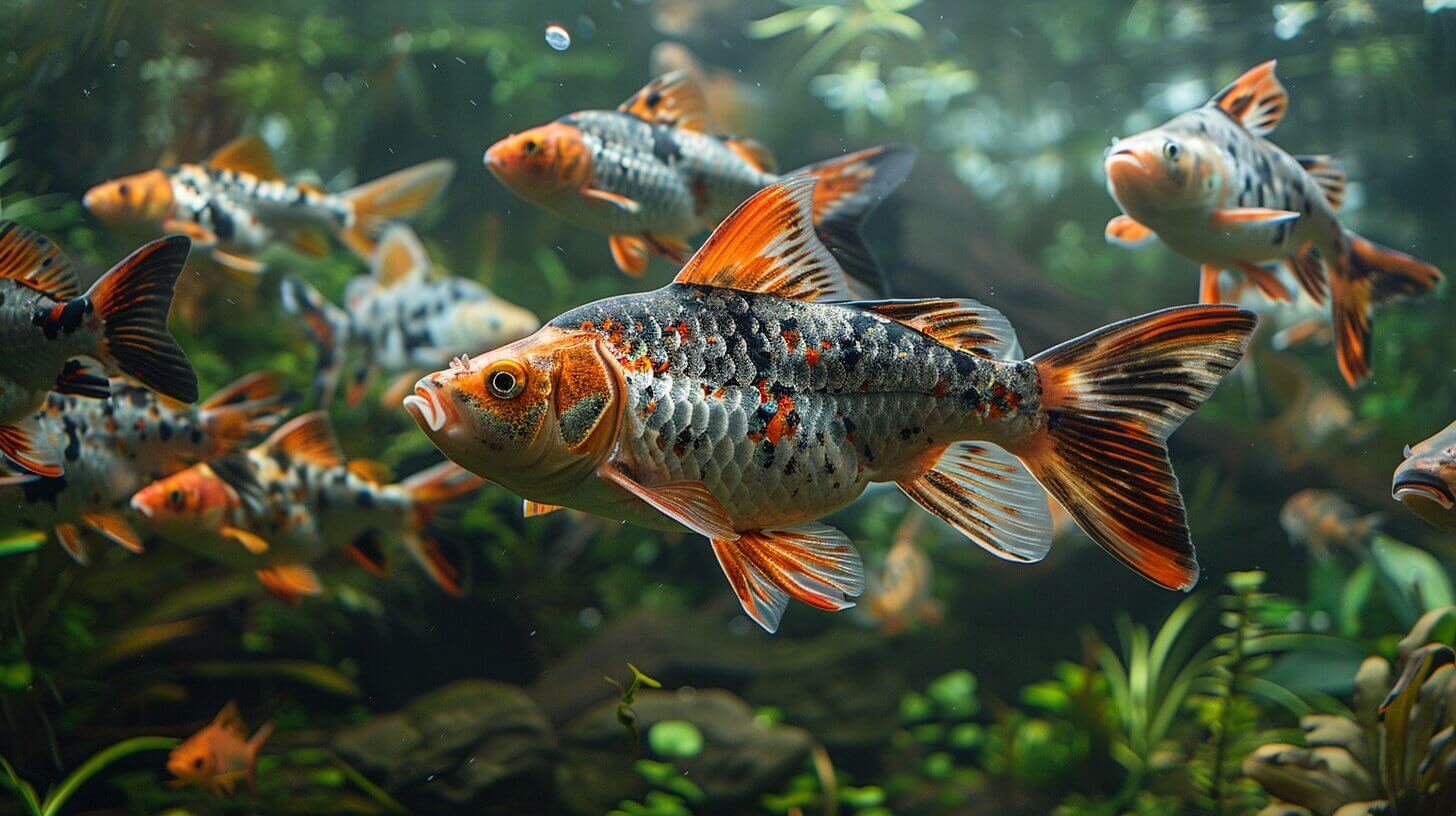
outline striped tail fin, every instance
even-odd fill
[[[877,206],[904,182],[910,171],[916,156],[914,148],[904,145],[888,145],[871,148],[807,166],[792,172],[789,176],[809,175],[819,179],[813,194],[813,217],[818,235],[854,284],[853,294],[857,297],[876,297],[888,294],[888,285],[885,275],[864,240],[860,230]]]
[[[1398,251],[1381,246],[1352,233],[1345,233],[1351,249],[1331,266],[1331,291],[1334,329],[1338,366],[1352,389],[1364,382],[1371,374],[1372,307],[1404,297],[1420,296],[1428,292],[1443,278],[1442,272],[1432,265]]]
[[[413,504],[409,528],[404,535],[404,542],[410,553],[436,583],[449,594],[458,595],[464,593],[466,568],[465,553],[450,547],[428,534],[427,530],[443,505],[465,497],[484,486],[485,480],[451,462],[445,462],[415,474],[399,484],[409,495]]]
[[[456,163],[447,159],[439,159],[416,165],[346,191],[340,196],[352,209],[352,222],[339,233],[339,239],[366,262],[371,261],[383,232],[391,222],[411,219],[440,196],[453,177]]]
[[[81,299],[59,306],[52,319],[63,325],[73,304],[89,301],[101,319],[104,335],[100,356],[153,391],[184,403],[194,403],[198,397],[198,382],[185,354],[168,331],[167,322],[175,285],[190,251],[191,240],[179,235],[156,240],[138,249],[101,277]]]

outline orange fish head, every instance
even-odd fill
[[[1456,422],[1440,433],[1405,450],[1406,459],[1395,471],[1392,484],[1392,496],[1414,514],[1440,529],[1456,532],[1456,460]]]
[[[130,504],[142,525],[164,536],[214,530],[222,526],[226,512],[235,502],[235,493],[205,462],[154,482],[134,494]]]
[[[104,222],[115,224],[146,223],[160,223],[170,216],[174,202],[171,181],[163,170],[152,170],[109,181],[88,190],[83,199],[83,204],[87,210]]]
[[[470,359],[459,358],[450,368],[419,379],[413,394],[405,398],[404,406],[441,451],[458,464],[527,498],[555,497],[583,482],[613,449],[620,423],[624,378],[620,367],[595,335],[548,326],[527,338]]]
[[[167,769],[174,777],[183,782],[191,784],[203,784],[217,772],[218,761],[209,736],[213,729],[205,729],[184,741],[169,753],[167,761]]]
[[[1189,210],[1210,204],[1221,183],[1218,169],[1222,164],[1215,147],[1204,137],[1153,130],[1117,141],[1105,152],[1104,163],[1109,192],[1125,212],[1134,219],[1145,224],[1156,223],[1169,211]]]
[[[579,128],[562,122],[555,122],[503,138],[485,152],[484,162],[488,170],[508,188],[521,197],[537,201],[579,189],[592,178],[592,158]]]

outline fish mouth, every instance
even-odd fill
[[[150,504],[142,501],[140,495],[134,495],[129,504],[132,510],[149,520],[155,519],[155,512]]]
[[[1424,498],[1436,503],[1446,510],[1450,510],[1456,507],[1456,496],[1453,496],[1451,489],[1444,481],[1433,475],[1422,471],[1412,470],[1396,474],[1392,489],[1392,498],[1403,502],[1408,498]]]
[[[416,385],[414,393],[405,397],[402,405],[416,420],[421,425],[431,433],[437,433],[445,426],[449,418],[449,409],[440,398],[437,386],[427,378],[422,378]]]
[[[483,163],[490,172],[498,176],[505,166],[505,159],[501,154],[501,143],[497,143],[486,150],[483,159]]]
[[[1127,169],[1135,168],[1140,171],[1146,171],[1146,166],[1134,150],[1126,148],[1122,148],[1110,152],[1104,160],[1105,168],[1110,171],[1115,167],[1123,167]]]

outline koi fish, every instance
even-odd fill
[[[901,524],[886,558],[881,576],[869,587],[867,607],[871,616],[880,623],[881,632],[888,637],[896,637],[907,631],[916,620],[937,624],[942,618],[942,609],[933,596],[933,569],[931,561],[915,540],[922,526],[923,515],[910,515]]]
[[[1061,499],[1083,529],[1119,560],[1163,587],[1188,589],[1199,571],[1164,441],[1241,358],[1257,322],[1253,313],[1226,304],[1175,308],[1113,324],[1023,361],[1004,361],[1015,335],[1005,317],[976,301],[951,299],[854,301],[846,275],[813,231],[814,177],[778,182],[750,198],[717,229],[671,284],[659,290],[596,301],[558,316],[534,335],[423,378],[404,406],[447,457],[526,498],[528,516],[565,506],[650,528],[693,531],[707,538],[746,614],[773,632],[791,596],[826,611],[845,609],[864,587],[863,562],[846,536],[818,520],[853,501],[871,482],[893,482],[919,504],[998,557],[1023,563],[1044,558],[1052,532],[1046,493]]]
[[[50,443],[61,449],[66,463],[65,476],[51,478],[34,476],[9,480],[4,491],[14,491],[15,501],[0,501],[0,528],[51,529],[66,552],[83,565],[90,561],[83,533],[92,533],[139,554],[143,549],[142,538],[127,518],[126,501],[143,486],[198,461],[224,456],[250,437],[265,433],[283,419],[289,401],[276,374],[258,372],[234,381],[195,406],[179,405],[125,379],[112,378],[105,401],[52,393],[34,419]]]
[[[1449,532],[1456,532],[1456,463],[1456,421],[1433,436],[1404,450],[1404,460],[1394,473],[1391,495],[1411,512],[1433,526]]]
[[[539,328],[540,322],[530,311],[503,300],[478,283],[462,277],[433,275],[431,261],[413,231],[401,224],[386,231],[372,262],[372,276],[351,279],[345,295],[346,309],[339,309],[310,285],[291,277],[282,283],[282,302],[286,312],[300,318],[319,349],[313,394],[319,407],[331,402],[345,358],[352,356],[356,361],[348,391],[349,403],[358,404],[374,371],[380,369],[400,376],[401,385],[392,386],[390,391],[406,391],[422,373],[444,367],[462,349],[492,348],[525,336]]]
[[[1331,156],[1291,156],[1266,139],[1284,116],[1289,98],[1274,73],[1274,60],[1247,71],[1203,107],[1180,115],[1160,127],[1114,142],[1104,159],[1109,191],[1123,213],[1109,221],[1105,234],[1111,243],[1135,248],[1159,238],[1172,250],[1202,264],[1201,302],[1222,301],[1217,275],[1223,267],[1241,271],[1272,300],[1291,300],[1290,291],[1262,264],[1285,263],[1299,285],[1318,305],[1330,298],[1338,366],[1352,388],[1370,377],[1371,309],[1396,298],[1426,294],[1443,278],[1440,271],[1426,262],[1373,243],[1343,228],[1336,216],[1345,195],[1346,175]]]
[[[425,531],[442,505],[475,491],[485,482],[449,462],[424,470],[397,484],[385,484],[381,465],[364,460],[345,461],[326,413],[317,411],[297,417],[274,431],[263,443],[244,453],[199,464],[146,486],[132,497],[131,506],[145,529],[182,544],[202,543],[204,553],[237,568],[252,569],[271,592],[290,603],[321,592],[323,586],[309,564],[340,547],[374,575],[388,572],[384,541],[399,541],[442,588],[455,595],[461,592],[460,565]]]
[[[768,149],[749,139],[704,133],[705,105],[700,88],[679,70],[653,80],[613,111],[580,111],[496,142],[485,153],[485,167],[515,194],[579,226],[611,235],[610,248],[617,267],[631,276],[643,275],[650,252],[682,264],[691,252],[687,239],[713,226],[756,191],[782,178]],[[875,207],[905,180],[915,157],[913,148],[894,145],[875,147],[802,168],[788,175],[809,175],[821,179],[814,205],[814,227],[861,293],[872,294],[884,290],[883,276],[858,230]]]
[[[1376,532],[1382,517],[1378,514],[1361,516],[1357,509],[1341,495],[1330,491],[1315,489],[1304,489],[1292,495],[1281,509],[1280,522],[1291,543],[1306,548],[1317,558],[1324,558],[1337,549],[1356,551]]]
[[[232,795],[239,779],[245,779],[256,796],[256,762],[262,746],[274,729],[271,721],[263,725],[250,737],[235,702],[229,702],[209,724],[168,753],[167,767],[178,785],[192,785],[203,788],[215,796]]]
[[[82,359],[95,360],[137,379],[149,388],[181,402],[194,402],[198,395],[197,379],[183,352],[166,328],[174,285],[189,253],[189,240],[181,235],[158,239],[138,249],[106,273],[82,295],[74,269],[54,242],[10,220],[0,222],[0,343],[6,352],[0,359],[0,453],[17,466],[38,476],[59,477],[64,470],[59,450],[46,444],[33,414],[44,404],[48,392],[102,399],[108,395],[106,374]]]
[[[390,223],[411,218],[439,197],[454,175],[454,162],[442,159],[423,163],[335,195],[305,184],[287,181],[278,170],[268,146],[257,136],[243,136],[224,146],[203,163],[186,163],[114,179],[90,189],[83,198],[84,207],[110,225],[143,224],[186,235],[223,267],[251,274],[262,273],[264,265],[253,257],[280,240],[307,254],[326,255],[329,246],[319,232],[330,233],[366,261],[374,254],[378,238]]]

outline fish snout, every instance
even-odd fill
[[[97,190],[94,188],[87,191],[83,196],[82,203],[84,208],[89,212],[94,212],[97,204],[99,203],[99,196]]]
[[[143,495],[139,492],[132,497],[130,501],[130,508],[144,518],[150,520],[155,518],[155,511],[151,504],[143,500]]]
[[[437,433],[445,427],[451,416],[451,411],[440,395],[440,386],[433,380],[434,375],[429,375],[417,381],[414,392],[403,399],[403,406],[428,433]]]
[[[1414,469],[1406,469],[1395,473],[1392,489],[1392,497],[1402,503],[1411,498],[1421,498],[1434,502],[1447,511],[1456,507],[1456,499],[1450,486],[1438,476],[1422,470]]]
[[[505,147],[509,139],[504,139],[489,147],[484,154],[483,161],[487,169],[494,174],[498,174],[504,170],[506,165]]]

